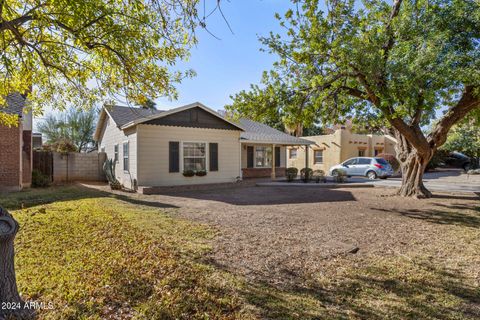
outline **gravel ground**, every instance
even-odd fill
[[[219,236],[215,238],[214,249],[211,258],[212,263],[227,270],[244,275],[247,279],[269,283],[276,286],[289,285],[303,282],[313,274],[322,272],[322,268],[337,257],[357,259],[369,255],[402,254],[418,247],[434,245],[442,233],[442,229],[457,225],[480,228],[480,216],[463,216],[461,211],[471,209],[480,204],[480,197],[443,194],[427,200],[413,200],[392,196],[393,189],[373,188],[318,189],[312,188],[260,187],[248,186],[196,191],[182,191],[159,195],[127,195],[143,203],[151,203],[156,206],[170,208],[173,215],[215,226],[219,231]]]

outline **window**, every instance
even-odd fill
[[[371,163],[371,159],[369,158],[359,158],[358,160],[358,164],[361,165],[369,165]]]
[[[129,142],[124,142],[123,145],[123,170],[128,172],[129,170]]]
[[[117,144],[115,145],[114,146],[114,162],[117,163],[118,163],[119,159],[119,145]]]
[[[271,167],[272,165],[272,148],[270,147],[256,147],[255,150],[255,167],[263,168],[266,167]]]
[[[314,153],[314,164],[319,164],[323,163],[323,150],[315,150]]]
[[[365,150],[363,149],[359,149],[358,152],[358,156],[361,157],[365,156]]]
[[[376,156],[381,153],[382,153],[383,149],[375,149],[374,152],[374,156]]]
[[[204,171],[206,170],[206,143],[184,142],[183,145],[183,152],[184,166],[183,170]]]
[[[289,149],[289,158],[292,159],[296,159],[297,157],[297,149],[295,148],[291,148],[293,149]]]
[[[352,158],[354,159],[350,159],[343,163],[342,165],[345,166],[353,165],[357,164],[357,158]]]

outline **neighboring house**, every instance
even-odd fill
[[[335,130],[332,134],[303,137],[315,143],[307,149],[303,147],[299,148],[288,148],[287,156],[288,160],[288,166],[300,169],[304,168],[306,163],[308,163],[308,167],[314,170],[321,170],[328,172],[329,168],[346,160],[353,157],[373,157],[381,153],[391,154],[395,155],[395,147],[396,141],[394,137],[387,135],[363,134],[355,134],[344,128]]]
[[[0,190],[5,191],[16,191],[20,190],[24,187],[28,187],[31,185],[32,167],[32,114],[25,112],[25,98],[20,94],[17,93],[9,95],[6,99],[7,103],[6,107],[0,107],[0,112],[4,112],[9,114],[18,115],[18,126],[9,127],[0,125]]]
[[[195,103],[166,111],[116,106],[107,106],[102,109],[94,136],[100,152],[106,152],[108,158],[115,160],[117,177],[121,183],[130,188],[217,183],[233,182],[244,177],[267,177],[285,174],[286,160],[285,155],[287,146],[300,145],[307,145],[312,142],[291,136],[254,121],[242,120],[235,122],[229,120],[200,103]],[[182,174],[187,170],[208,172],[205,176],[186,177]]]

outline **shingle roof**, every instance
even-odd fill
[[[257,122],[247,119],[240,119],[239,122],[245,131],[241,133],[241,140],[256,142],[260,142],[284,144],[312,144],[313,142],[303,139],[292,136],[280,131],[270,127],[270,126]]]
[[[151,109],[138,108],[122,106],[109,106],[105,108],[115,122],[119,127],[130,122],[163,112],[165,112],[161,110]]]
[[[0,112],[3,112],[9,114],[16,114],[22,117],[23,109],[25,106],[25,99],[21,94],[17,93],[12,93],[14,94],[9,94],[6,99],[7,103],[7,107],[1,106],[0,107]]]

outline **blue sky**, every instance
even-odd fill
[[[224,105],[231,102],[229,96],[244,89],[248,89],[250,84],[259,82],[263,71],[270,69],[276,57],[265,52],[258,51],[262,46],[258,40],[258,36],[267,36],[270,31],[277,32],[283,32],[278,22],[274,17],[275,12],[282,14],[292,5],[289,0],[232,0],[222,2],[222,9],[234,33],[232,34],[222,17],[218,12],[207,19],[207,27],[213,34],[222,40],[218,40],[204,30],[198,29],[198,45],[192,49],[190,61],[175,66],[181,70],[191,68],[197,72],[197,76],[193,78],[184,80],[177,88],[179,93],[179,99],[171,102],[167,99],[157,99],[157,109],[166,109],[197,101],[201,102],[215,110],[222,109]],[[207,4],[211,5],[217,1],[205,0]]]

